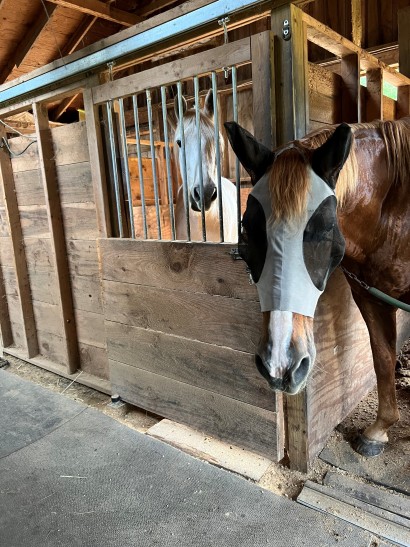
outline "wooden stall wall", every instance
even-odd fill
[[[167,242],[103,239],[100,244],[110,376],[113,388],[125,400],[166,417],[185,423],[216,436],[248,448],[276,460],[282,456],[283,442],[276,440],[281,432],[275,397],[255,367],[254,354],[259,335],[261,317],[256,288],[248,284],[243,261],[234,262],[229,254],[231,246],[225,244]]]
[[[65,288],[72,291],[80,357],[78,367],[100,378],[108,379],[108,371],[96,241],[98,234],[85,123],[79,123],[51,129],[58,188],[60,197],[70,274],[71,287]],[[59,298],[56,273],[42,177],[39,162],[38,144],[34,143],[22,155],[11,160],[28,273],[29,285],[33,306],[39,353],[43,357],[58,365],[67,365],[67,351]],[[15,348],[25,350],[24,331],[8,222],[3,206],[0,211],[1,217],[1,265],[11,322]],[[11,149],[16,152],[23,150],[27,144],[27,140],[20,137],[10,140]]]

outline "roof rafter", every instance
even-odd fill
[[[136,24],[142,21],[142,17],[116,8],[106,4],[100,0],[48,0],[51,2],[69,9],[80,11],[86,14],[94,16],[114,22],[128,27]]]
[[[149,2],[141,8],[135,11],[138,15],[145,18],[155,12],[167,7],[172,4],[176,3],[176,0],[154,0]]]
[[[0,83],[5,82],[7,78],[11,73],[15,67],[20,65],[30,52],[36,41],[40,35],[48,26],[52,20],[52,14],[58,6],[47,3],[46,4],[47,14],[42,6],[36,15],[34,24],[30,28],[29,32],[24,37],[15,49],[14,54],[8,59],[7,63],[1,71],[0,74]]]

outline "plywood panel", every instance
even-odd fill
[[[112,385],[115,391],[119,393],[124,400],[168,418],[181,422],[238,445],[242,446],[262,455],[276,459],[276,417],[275,413],[246,404],[227,397],[155,374],[123,364],[110,361],[110,373]]]
[[[247,352],[254,353],[260,334],[259,326],[261,318],[259,302],[249,302],[236,299],[197,293],[190,293],[108,281],[104,281],[103,286],[106,318],[112,321],[180,336]]]
[[[210,344],[198,342],[175,336],[171,336],[160,333],[107,321],[106,326],[108,355],[111,360],[120,362],[205,389],[257,406],[270,410],[275,412],[275,393],[268,388],[267,384],[256,369],[253,355]]]
[[[146,242],[142,241],[106,239],[99,241],[102,260],[102,277],[107,280],[138,284],[154,287],[163,288],[165,279],[168,289],[219,295],[254,301],[258,301],[256,287],[249,285],[244,262],[240,260],[234,261],[230,255],[233,244],[191,243],[172,242],[168,243],[153,241]]]

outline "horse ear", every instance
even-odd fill
[[[325,143],[314,151],[311,162],[312,168],[332,189],[334,189],[340,172],[349,155],[353,141],[352,130],[348,124],[343,123],[338,126],[334,132]]]
[[[213,118],[214,114],[213,94],[213,90],[209,89],[205,98],[204,107],[204,114],[210,118]]]
[[[234,152],[243,166],[250,176],[253,186],[264,175],[275,159],[275,154],[270,150],[255,139],[254,136],[235,122],[226,122],[224,125],[226,129],[230,143]]]
[[[179,121],[179,113],[178,100],[178,96],[177,94],[174,98],[174,109],[176,117]],[[182,97],[182,110],[184,115],[187,110],[187,102],[183,95]]]

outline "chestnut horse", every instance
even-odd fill
[[[181,173],[184,160],[181,144],[181,133],[183,129],[185,152],[185,162],[187,179],[188,203],[185,205],[183,186],[178,189],[175,212],[176,236],[178,240],[187,240],[187,227],[185,207],[189,207],[190,238],[193,241],[202,241],[202,201],[200,177],[202,171],[203,193],[203,205],[205,217],[207,241],[220,242],[219,200],[218,192],[213,97],[212,89],[208,91],[205,101],[204,107],[200,112],[200,154],[199,148],[195,109],[188,109],[186,101],[182,96],[183,115],[180,121],[176,97],[175,102],[175,111],[178,122],[175,132],[174,141]],[[237,213],[236,186],[228,179],[221,177],[222,210],[223,214],[223,233],[225,242],[237,242]],[[223,135],[219,132],[219,139],[220,157],[222,162],[224,143]]]
[[[396,308],[376,298],[366,290],[366,286],[374,287],[405,303],[410,304],[410,118],[402,120],[349,125],[343,124],[335,128],[323,130],[272,151],[261,145],[245,130],[233,122],[225,124],[232,147],[254,183],[242,221],[243,227],[239,242],[239,253],[247,263],[258,289],[263,317],[263,328],[256,361],[259,370],[273,388],[293,395],[304,387],[315,359],[315,347],[313,337],[313,318],[318,298],[325,288],[328,277],[341,261],[343,269],[357,278],[347,277],[355,301],[366,323],[369,332],[377,383],[379,403],[377,418],[353,443],[355,450],[366,457],[381,454],[388,439],[388,430],[399,418],[395,390],[396,338]]]

